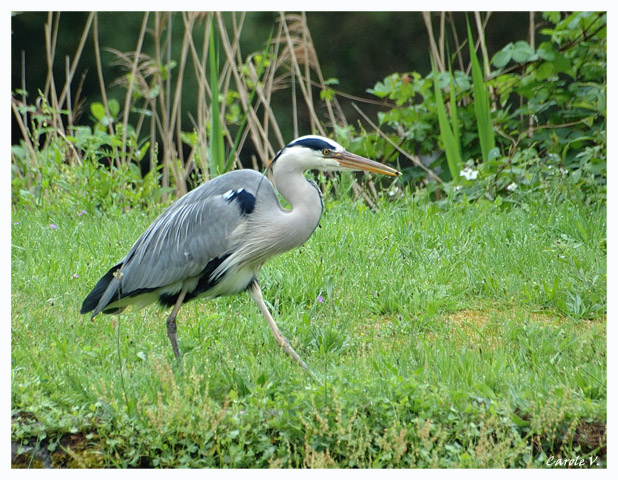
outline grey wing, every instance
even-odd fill
[[[232,233],[245,219],[255,201],[255,195],[259,184],[263,181],[265,190],[272,190],[272,184],[258,172],[251,170],[239,170],[213,179],[187,194],[172,205],[157,218],[137,241],[126,256],[118,265],[119,271],[115,272],[104,293],[100,293],[94,315],[103,310],[116,299],[152,291],[198,276],[211,261],[229,253],[232,248]]]
[[[198,275],[209,261],[226,253],[229,248],[231,234],[242,220],[242,215],[237,206],[225,200],[221,194],[198,202],[184,203],[169,211],[149,228],[128,254],[121,269],[122,277],[121,289],[126,292],[163,287]]]

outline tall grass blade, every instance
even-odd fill
[[[459,140],[456,114],[458,110],[452,106],[455,102],[454,97],[453,82],[452,75],[449,71],[451,90],[451,120],[453,128],[449,122],[438,80],[438,72],[432,59],[434,89],[436,98],[436,105],[440,130],[440,135],[445,151],[449,171],[453,180],[457,181],[463,164]]]
[[[223,128],[221,122],[220,108],[219,73],[219,53],[216,45],[215,28],[215,24],[211,17],[210,39],[209,46],[209,55],[210,83],[212,96],[211,103],[210,134],[209,144],[210,172],[212,177],[218,176],[225,172],[225,157],[223,133]]]
[[[468,34],[468,39],[472,69],[474,101],[474,107],[483,161],[487,161],[490,152],[495,146],[495,141],[491,116],[488,90],[475,49],[469,23],[467,24]]]
[[[455,139],[459,140],[460,136],[459,133],[459,129],[457,120],[458,116],[458,112],[456,98],[454,77],[451,70],[449,65],[449,78],[450,96],[449,100],[451,116],[451,122],[453,133]],[[457,146],[461,157],[461,146],[459,141],[457,141]]]

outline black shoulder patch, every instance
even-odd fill
[[[242,214],[248,215],[252,213],[255,206],[255,196],[248,192],[243,188],[237,190],[230,190],[224,194],[224,198],[229,202],[236,201],[239,207]]]

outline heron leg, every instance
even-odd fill
[[[288,355],[289,355],[297,362],[317,381],[320,382],[314,375],[290,344],[286,337],[281,333],[263,300],[262,292],[257,281],[255,279],[249,288],[249,293],[255,302],[256,302],[267,321],[270,328],[277,342]]]
[[[182,289],[180,293],[172,311],[168,317],[166,321],[167,334],[169,338],[176,358],[179,363],[181,359],[179,348],[177,341],[177,332],[176,317],[186,294],[186,290]]]

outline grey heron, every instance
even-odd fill
[[[262,174],[254,170],[245,169],[229,172],[206,182],[183,196],[164,211],[139,238],[125,257],[113,266],[98,282],[83,302],[81,314],[92,312],[92,318],[101,313],[118,314],[130,305],[142,307],[157,301],[164,306],[173,308],[166,321],[167,333],[177,360],[182,361],[177,340],[176,317],[182,304],[197,298],[211,299],[247,291],[260,308],[279,346],[306,370],[310,371],[277,326],[264,301],[257,278],[261,267],[268,259],[304,244],[318,226],[323,210],[322,198],[318,186],[304,177],[304,171],[314,169],[323,171],[362,170],[393,176],[401,175],[397,170],[346,151],[341,145],[324,137],[309,135],[293,140],[277,154],[269,166],[276,189],[289,203],[290,209],[283,208],[279,202],[272,183]]]

